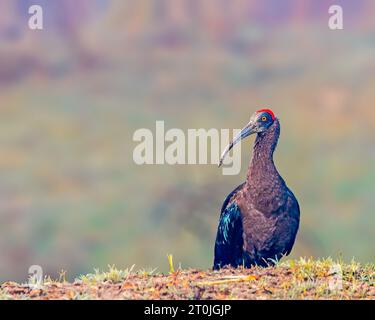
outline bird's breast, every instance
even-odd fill
[[[274,214],[266,214],[256,209],[250,204],[241,204],[239,205],[242,217],[243,233],[243,237],[244,243],[243,247],[245,251],[251,253],[258,252],[262,252],[265,254],[268,252],[280,251],[280,252],[284,251],[294,234],[289,232],[291,228],[289,227],[293,226],[293,222],[285,211],[276,215]]]
[[[238,200],[239,204],[244,207],[244,214],[250,213],[252,210],[256,210],[267,217],[276,214],[281,211],[286,204],[287,200],[287,193],[284,184],[280,181],[275,180],[273,181],[263,181],[259,182],[255,181],[248,183],[242,191]]]

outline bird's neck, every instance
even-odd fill
[[[258,185],[264,181],[264,177],[268,177],[279,176],[274,164],[273,159],[273,154],[277,144],[280,133],[280,125],[278,119],[275,119],[274,123],[264,132],[258,133],[254,144],[253,151],[253,155],[249,167],[247,178],[248,183],[251,184]]]

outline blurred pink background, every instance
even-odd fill
[[[113,263],[120,268],[136,264],[136,268],[158,267],[159,271],[168,270],[166,254],[171,252],[182,267],[211,268],[214,239],[221,205],[227,194],[244,179],[251,154],[252,138],[243,143],[242,170],[239,176],[223,176],[215,165],[178,166],[138,166],[133,163],[133,132],[140,127],[154,129],[156,120],[164,120],[168,128],[240,128],[254,111],[262,107],[271,107],[281,120],[282,132],[275,160],[282,175],[299,200],[301,208],[301,227],[292,256],[343,256],[347,261],[353,257],[362,262],[374,261],[375,199],[374,140],[375,58],[375,2],[371,0],[342,1],[284,0],[253,1],[249,0],[134,0],[60,0],[54,1],[0,0],[0,177],[0,281],[11,280],[26,281],[28,267],[33,264],[41,265],[46,273],[55,276],[64,268],[69,279]],[[44,10],[44,31],[31,31],[28,27],[28,9],[31,4],[40,4]],[[344,12],[344,30],[333,31],[328,28],[328,9],[331,4],[342,5]]]

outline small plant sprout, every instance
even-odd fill
[[[66,270],[64,270],[62,269],[59,274],[59,278],[58,282],[62,283],[66,283],[67,282],[66,277],[66,272],[67,274]]]
[[[167,257],[169,265],[169,272],[170,274],[175,273],[175,271],[173,261],[173,255],[171,254],[167,254]]]

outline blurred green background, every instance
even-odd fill
[[[340,256],[365,262],[374,262],[375,192],[375,108],[375,4],[373,0],[339,1],[287,0],[283,1],[219,0],[111,0],[60,0],[56,1],[0,0],[0,147],[0,281],[11,280],[26,281],[29,265],[40,264],[46,274],[56,276],[61,269],[67,270],[68,279],[114,263],[120,268],[136,264],[136,268],[158,267],[159,272],[168,270],[166,253],[173,253],[175,262],[183,267],[210,268],[213,257],[213,247],[221,204],[229,192],[244,180],[254,137],[242,143],[242,170],[238,176],[223,176],[217,165],[135,165],[132,160],[134,131],[139,128],[155,129],[155,120],[164,120],[167,128],[241,128],[254,111],[262,107],[271,107],[281,121],[282,131],[275,159],[280,172],[298,199],[301,207],[301,226],[292,256]],[[44,31],[30,31],[27,25],[30,4],[42,4],[44,11]],[[344,12],[344,30],[333,31],[328,28],[328,8],[330,4],[342,4]]]

